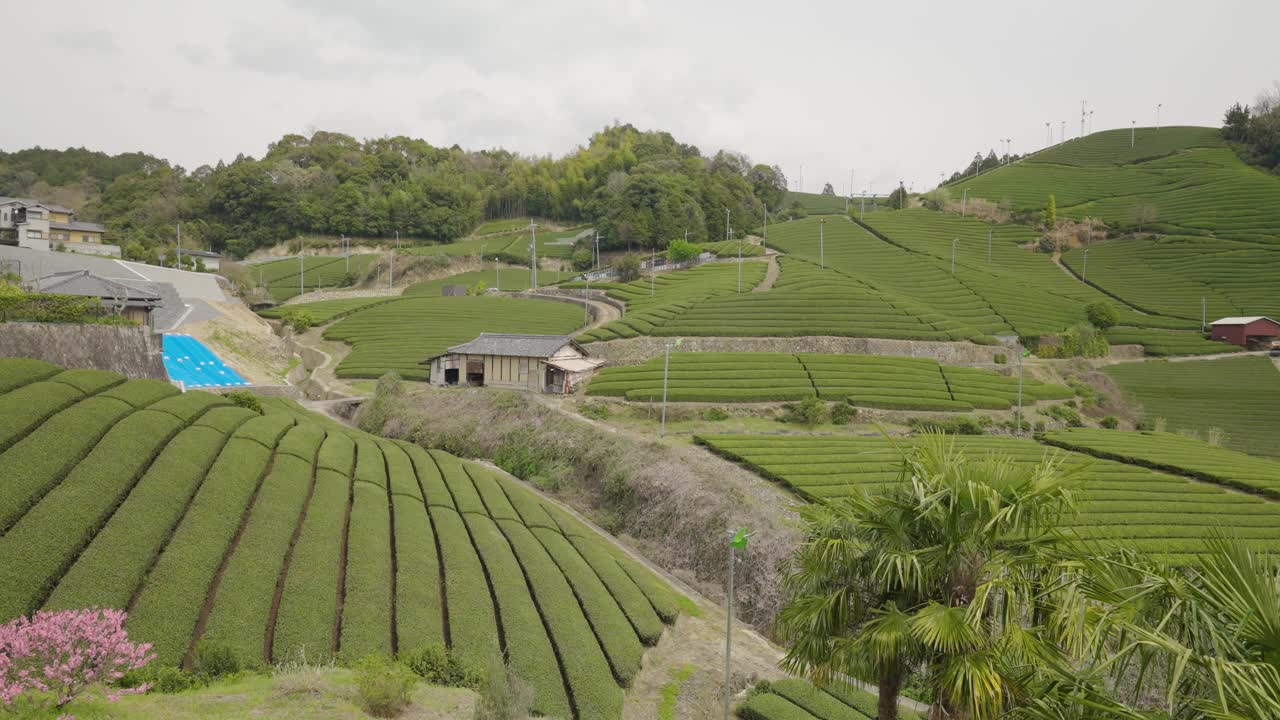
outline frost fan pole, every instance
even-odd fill
[[[665,422],[667,398],[670,353],[673,346],[678,347],[683,343],[683,338],[678,338],[673,342],[668,340],[665,344],[665,351],[663,386],[660,437],[665,437]]]
[[[531,252],[531,271],[532,289],[537,291],[537,266],[536,243],[536,223],[531,222],[529,226],[531,230],[531,242],[530,246]]]

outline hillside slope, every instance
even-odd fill
[[[506,477],[451,455],[354,431],[285,404],[272,403],[264,416],[233,405],[222,397],[97,371],[63,370],[37,361],[0,359],[0,516],[0,622],[44,608],[127,607],[131,637],[154,644],[159,663],[188,661],[197,641],[228,647],[248,666],[263,666],[305,650],[309,658],[411,652],[431,644],[445,644],[466,661],[481,664],[499,652],[534,691],[533,710],[552,717],[619,718],[625,688],[640,670],[643,653],[678,615],[678,598],[668,585],[618,551],[595,532]]]

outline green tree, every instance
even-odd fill
[[[571,262],[574,269],[580,271],[588,270],[592,268],[594,264],[594,253],[590,248],[584,247],[579,247],[574,250],[571,257]]]
[[[877,495],[862,494],[807,506],[800,510],[805,537],[783,582],[791,597],[779,616],[779,629],[788,647],[782,666],[824,684],[845,675],[876,683],[879,693],[879,720],[895,720],[900,689],[913,672],[933,693],[932,717],[984,720],[997,717],[1010,707],[1010,698],[1019,691],[1027,665],[1036,657],[1057,658],[1062,653],[1028,624],[1042,590],[1043,549],[1055,539],[1055,528],[1073,513],[1076,476],[1052,456],[1034,466],[1016,465],[1007,457],[988,456],[975,460],[960,452],[948,436],[924,433],[915,445],[903,449],[898,481]]]
[[[892,191],[888,197],[889,208],[904,209],[909,197],[904,186],[900,186]]]
[[[1105,330],[1114,326],[1119,322],[1119,313],[1113,304],[1105,300],[1089,304],[1085,309],[1088,320],[1094,327],[1101,330]]]
[[[674,262],[683,262],[694,259],[700,254],[701,250],[697,244],[686,241],[680,237],[668,243],[667,253],[668,259]]]
[[[1044,219],[1046,230],[1053,230],[1057,224],[1057,219],[1056,202],[1055,195],[1050,194],[1044,215]]]
[[[614,268],[618,273],[620,282],[632,282],[638,280],[640,276],[641,265],[641,261],[639,256],[633,253],[627,253],[616,260],[614,264]]]

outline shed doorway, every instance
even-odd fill
[[[474,386],[481,386],[485,385],[484,361],[478,361],[472,360],[467,362],[467,384]]]
[[[444,381],[446,385],[457,385],[459,382],[459,377],[460,373],[458,368],[454,368],[444,370]]]

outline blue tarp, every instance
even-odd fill
[[[171,380],[181,382],[185,388],[228,387],[250,385],[239,374],[227,365],[199,341],[189,335],[165,334],[163,338],[163,361]]]

